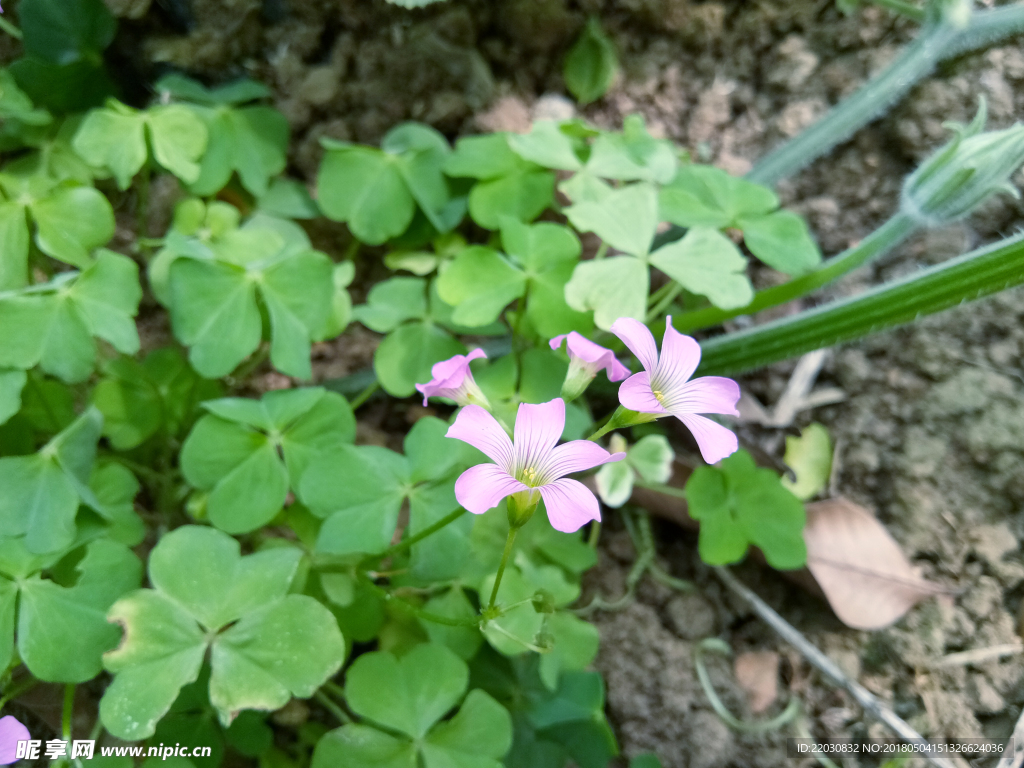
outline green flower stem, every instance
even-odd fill
[[[420,619],[441,625],[457,627],[479,627],[479,617],[461,619],[457,618],[444,616],[423,610],[397,597],[390,592],[376,584],[367,577],[364,582],[382,599],[387,603]]]
[[[654,483],[645,481],[638,477],[634,479],[634,486],[657,492],[669,496],[686,500],[685,490],[660,483]]]
[[[1024,232],[1014,237],[982,248],[852,298],[836,301],[808,311],[739,332],[716,337],[702,344],[702,359],[697,374],[735,374],[888,329],[966,302],[1024,283]]]
[[[490,597],[488,607],[489,612],[494,609],[501,581],[514,544],[519,528],[510,526],[507,538]]]
[[[323,690],[319,690],[314,693],[314,698],[340,722],[344,725],[352,723],[352,720],[337,703],[332,700]]]
[[[70,742],[72,734],[72,723],[76,685],[74,684],[67,684],[65,688],[63,704],[62,723],[62,728],[63,740]]]
[[[148,219],[151,177],[151,170],[148,163],[143,165],[138,175],[136,206],[136,240],[140,248],[144,247],[140,241],[148,238]]]
[[[668,289],[648,311],[645,322],[650,323],[656,320],[666,312],[683,290],[683,286],[673,281],[667,284]]]
[[[620,405],[607,421],[600,428],[586,439],[595,442],[607,433],[616,429],[634,426],[656,420],[660,414],[646,413],[640,413],[629,410]]]
[[[261,342],[256,352],[247,360],[241,363],[235,371],[227,377],[225,377],[230,385],[236,386],[242,383],[268,359],[270,354],[270,345],[266,342]]]
[[[730,656],[731,650],[725,642],[717,638],[706,638],[696,645],[693,652],[693,660],[699,681],[713,709],[720,719],[736,731],[755,734],[775,731],[794,720],[800,713],[801,709],[798,698],[792,697],[784,711],[776,717],[764,722],[748,722],[737,719],[723,704],[715,691],[703,661],[703,656],[708,650]]]
[[[759,291],[751,303],[741,308],[726,310],[710,307],[681,314],[673,317],[673,326],[681,332],[687,333],[715,326],[739,315],[749,315],[805,296],[892,250],[917,231],[920,225],[911,217],[902,213],[898,213],[854,247],[831,259],[824,262],[812,272],[779,285]]]
[[[924,9],[911,3],[900,0],[869,0],[874,4],[889,10],[919,23],[923,23],[926,19],[926,13]]]
[[[899,57],[852,96],[841,102],[820,120],[805,131],[772,151],[757,163],[746,178],[761,184],[772,185],[794,174],[841,143],[896,104],[916,83],[931,73],[939,62],[995,43],[1024,31],[1024,2],[1002,7],[975,11],[966,29],[960,30],[949,24],[930,24],[924,27],[916,40],[907,47]],[[892,5],[895,0],[878,3]]]
[[[407,549],[440,530],[461,517],[468,511],[461,507],[452,512],[416,534],[404,539],[398,543],[390,547],[372,558],[378,560],[394,555]]]
[[[361,406],[380,388],[380,384],[378,380],[374,379],[371,383],[355,396],[350,402],[350,406],[353,411],[357,409]]]
[[[12,700],[20,696],[35,687],[40,681],[29,675],[19,683],[9,686],[0,699],[0,712],[2,712],[5,706]]]
[[[16,26],[2,17],[0,15],[0,29],[12,37],[19,40],[23,39],[22,31]]]

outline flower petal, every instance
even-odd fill
[[[616,358],[613,355],[605,368],[606,374],[609,381],[614,382],[622,381],[630,376],[630,370],[625,366]]]
[[[511,494],[528,489],[524,484],[516,480],[495,464],[480,464],[468,469],[460,475],[455,484],[455,495],[461,505],[474,514],[481,514],[496,506],[504,498]]]
[[[547,485],[541,486],[539,490],[544,500],[549,520],[552,526],[557,530],[568,533],[575,532],[589,521],[600,521],[600,506],[594,494],[581,483],[575,480],[564,478]]]
[[[657,370],[652,378],[666,394],[674,391],[691,377],[700,362],[701,354],[700,346],[696,340],[675,330],[671,323],[671,316],[668,316]]]
[[[705,417],[692,414],[683,414],[678,417],[691,432],[696,440],[702,456],[707,463],[713,464],[730,455],[738,449],[738,441],[736,435],[730,430]]]
[[[31,737],[27,728],[13,716],[9,715],[0,718],[0,765],[8,765],[17,762],[17,747],[19,741],[28,741]]]
[[[514,456],[512,443],[504,430],[487,410],[477,405],[466,405],[459,413],[455,421],[446,433],[446,437],[462,440],[481,451],[499,466],[507,472],[512,468]]]
[[[649,329],[644,324],[633,318],[618,318],[610,328],[611,332],[620,338],[639,360],[646,371],[652,372],[658,367],[658,353],[654,338]]]
[[[597,366],[595,370],[603,368],[610,381],[620,381],[626,378],[630,374],[629,370],[618,361],[612,351],[588,339],[577,332],[573,331],[568,336],[568,348],[570,355]]]
[[[666,401],[666,407],[674,416],[689,413],[701,414],[706,413],[724,414],[740,416],[735,406],[740,397],[740,390],[738,384],[728,377],[708,376],[691,380],[685,384]]]
[[[586,440],[576,440],[558,446],[551,451],[549,461],[541,470],[544,477],[550,482],[569,474],[589,469],[609,462],[618,461],[625,457],[625,453],[611,454],[597,443]]]
[[[434,364],[431,370],[432,379],[428,383],[415,383],[415,388],[424,396],[423,405],[427,406],[429,397],[440,396],[449,396],[451,392],[459,390],[467,376],[471,376],[469,364],[472,360],[487,356],[482,348],[478,348],[466,355],[456,355],[448,359]]]
[[[565,403],[560,397],[548,402],[539,404],[521,403],[518,410],[514,430],[515,467],[520,470],[530,467],[539,468],[547,463],[547,457],[561,436],[565,423]],[[510,474],[515,474],[515,470],[510,470]]]
[[[650,385],[649,374],[645,371],[631,376],[620,385],[618,396],[621,404],[626,408],[634,411],[648,413],[668,413],[653,394]]]
[[[568,334],[562,334],[552,338],[549,342],[549,346],[551,350],[557,350],[561,346],[563,341],[567,338]]]

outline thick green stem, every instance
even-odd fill
[[[352,723],[352,720],[337,703],[332,700],[324,691],[319,690],[314,693],[314,698],[326,709],[331,712],[334,717],[343,725]]]
[[[648,311],[646,318],[646,323],[651,323],[660,317],[668,309],[683,290],[682,285],[673,281],[666,285],[668,289],[661,295],[658,298],[654,304]]]
[[[72,733],[72,725],[75,694],[76,688],[75,684],[67,684],[65,687],[62,718],[62,728],[63,740],[67,741],[71,741]]]
[[[639,478],[634,478],[634,486],[657,492],[669,496],[686,500],[685,490],[659,483],[655,483],[644,481]]]
[[[702,344],[702,358],[697,374],[735,374],[891,328],[930,314],[1024,283],[1024,232],[1014,237],[980,249],[852,298],[833,302],[805,312],[738,332],[715,337]]]
[[[350,401],[350,406],[354,411],[362,405],[380,388],[380,383],[375,379],[372,383],[365,388]]]
[[[390,547],[380,554],[372,559],[377,560],[396,554],[405,550],[447,526],[451,523],[457,520],[465,514],[467,510],[460,507],[418,533],[409,537]]]
[[[488,612],[494,609],[499,589],[505,569],[511,553],[515,539],[519,529],[515,527],[510,526],[501,561],[499,565],[495,580],[491,593],[488,606]]]
[[[0,16],[0,29],[12,37],[19,40],[23,39],[22,31],[16,26]]]
[[[620,405],[601,427],[586,439],[595,442],[607,433],[616,429],[629,427],[653,421],[665,414],[641,413],[629,410]]]
[[[812,272],[779,285],[758,292],[752,302],[744,307],[727,310],[711,307],[684,313],[673,318],[673,326],[680,332],[687,333],[718,325],[736,316],[747,315],[803,297],[894,249],[918,229],[920,225],[907,214],[897,213],[878,229],[863,240],[856,246],[823,263]]]

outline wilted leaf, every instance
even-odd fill
[[[778,690],[779,654],[772,651],[740,653],[734,660],[734,674],[739,687],[745,692],[751,713],[756,715],[766,711],[777,698]]]
[[[867,630],[881,629],[895,622],[920,601],[930,596],[946,592],[941,586],[921,578],[885,527],[864,508],[848,500],[839,498],[807,505],[807,524],[803,532],[807,550],[807,566],[817,581],[838,618],[850,627]]]
[[[800,499],[805,501],[814,497],[827,487],[832,465],[832,443],[827,429],[819,423],[812,423],[802,430],[800,437],[787,436],[784,461],[795,473],[797,480],[793,481],[784,476],[781,480],[782,485]]]

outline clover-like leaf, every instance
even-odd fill
[[[121,189],[126,189],[151,154],[157,163],[187,183],[196,181],[200,174],[199,160],[207,146],[208,136],[206,125],[190,108],[180,105],[158,105],[144,111],[135,110],[111,98],[105,107],[91,111],[83,121],[72,142],[75,151],[92,166],[109,169]]]
[[[544,629],[551,635],[553,643],[551,650],[540,658],[539,673],[542,681],[549,690],[556,690],[559,678],[563,672],[584,670],[593,662],[597,655],[599,640],[597,627],[565,611],[557,611],[548,618]]]
[[[779,483],[779,477],[770,470],[756,467],[749,453],[741,449],[721,462],[721,468],[699,466],[686,484],[686,494],[691,516],[701,522],[698,545],[701,558],[709,564],[718,565],[736,562],[744,556],[750,543],[761,548],[770,566],[781,569],[801,568],[805,563],[807,555],[802,533],[806,518],[803,504]]]
[[[269,522],[283,507],[289,487],[299,492],[302,477],[311,461],[351,442],[355,433],[355,421],[347,401],[339,395],[315,388],[268,392],[260,401],[236,398],[208,401],[204,405],[211,413],[198,421],[183,445],[181,463],[186,480],[195,487],[211,493],[206,502],[207,513],[214,525],[231,533],[249,532]]]
[[[575,268],[571,278],[565,287],[565,299],[569,307],[581,312],[594,310],[594,324],[606,331],[618,318],[627,317],[645,320],[650,282],[649,268],[644,262],[631,256],[617,256],[609,258],[580,262]]]
[[[639,183],[616,189],[600,201],[581,201],[566,209],[565,214],[576,230],[593,232],[610,246],[631,255],[643,257],[648,254],[659,221],[657,192],[653,186],[645,183]]]
[[[507,305],[526,292],[527,276],[495,250],[481,246],[471,246],[460,253],[437,280],[437,287],[441,299],[456,308],[451,317],[454,322],[469,327],[486,325],[496,320]]]
[[[106,613],[115,600],[139,585],[142,571],[138,558],[123,544],[101,539],[90,544],[85,556],[77,566],[80,576],[73,586],[65,587],[37,576],[21,582],[18,625],[18,647],[20,656],[34,676],[42,680],[71,683],[90,680],[102,671],[101,655],[117,644],[119,632],[106,621]]]
[[[626,181],[645,181],[668,184],[676,177],[678,163],[675,150],[670,142],[653,138],[647,131],[643,118],[639,115],[630,115],[625,119],[622,133],[604,132],[594,140],[585,170],[596,177]]]
[[[104,666],[116,676],[101,700],[100,713],[105,727],[120,738],[134,741],[153,734],[157,721],[169,710],[183,685],[197,680],[208,647],[211,651],[210,699],[225,727],[241,709],[273,710],[282,706],[293,696],[308,697],[341,666],[345,652],[344,640],[331,613],[311,597],[287,593],[301,556],[298,549],[283,546],[241,557],[238,543],[218,530],[187,525],[164,536],[150,554],[149,573],[153,589],[136,590],[117,601],[108,612],[109,619],[120,624],[125,633],[120,647],[104,655]]]
[[[747,260],[732,241],[715,229],[701,226],[691,228],[682,239],[668,244],[657,250],[650,258],[650,263],[662,271],[692,293],[705,296],[717,307],[728,309],[746,306],[753,298],[753,288],[746,274]]]
[[[799,437],[787,436],[784,460],[787,466],[792,469],[796,477],[795,482],[784,475],[781,479],[782,485],[802,501],[807,501],[823,491],[828,485],[832,467],[833,452],[832,443],[827,429],[819,423],[812,423],[802,430]]]
[[[0,351],[0,366],[25,369],[38,365],[46,372],[70,382],[85,380],[92,371],[96,356],[94,336],[104,339],[124,354],[133,354],[138,350],[139,340],[132,316],[136,313],[141,294],[136,263],[124,256],[102,249],[95,261],[80,274],[63,273],[47,284],[34,286],[17,294],[0,297],[0,327],[4,327],[6,337]]]
[[[425,318],[429,312],[425,293],[426,281],[421,278],[394,277],[374,285],[367,296],[367,303],[356,307],[354,311],[355,319],[371,329],[380,333],[388,333],[408,320]]]
[[[330,313],[333,294],[331,262],[323,253],[310,250],[289,254],[286,249],[270,259],[238,265],[229,262],[179,257],[170,266],[170,310],[175,335],[190,348],[189,359],[199,373],[210,378],[227,375],[259,345],[264,330],[256,294],[262,299],[268,313],[271,339],[271,360],[278,369],[298,378],[309,379],[312,375],[309,351],[312,337],[320,331]]]
[[[473,186],[468,199],[468,210],[474,221],[482,227],[493,229],[499,226],[503,217],[510,216],[523,221],[532,221],[553,203],[554,196],[555,174],[520,160],[518,166],[506,174],[479,182]]]
[[[803,274],[815,268],[822,260],[821,252],[813,239],[803,218],[790,211],[776,211],[769,214],[754,216],[741,216],[736,223],[743,230],[745,244],[757,258],[777,270],[792,276]]]
[[[768,188],[731,175],[720,169],[705,165],[683,165],[669,185],[662,188],[659,197],[662,218],[679,226],[688,227],[702,226],[716,228],[736,226],[740,217],[763,215],[775,210],[779,204],[777,196]]]
[[[0,536],[25,536],[25,545],[29,552],[41,554],[62,550],[71,544],[75,536],[75,517],[79,504],[84,502],[96,510],[101,507],[88,485],[102,426],[102,416],[95,408],[91,408],[34,455],[0,457]]]
[[[27,0],[18,7],[26,51],[29,55],[62,65],[96,57],[112,42],[116,29],[116,20],[101,0]]]
[[[27,380],[26,372],[19,370],[0,370],[0,426],[21,409],[21,396],[22,390]]]
[[[577,153],[575,141],[569,134],[561,130],[559,123],[549,120],[535,121],[529,134],[522,135],[518,134],[508,136],[509,148],[523,159],[546,168],[571,171],[579,170],[583,165]]]

